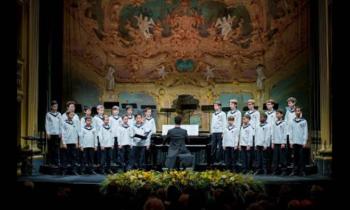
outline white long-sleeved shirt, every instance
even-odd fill
[[[257,128],[255,139],[255,146],[259,146],[268,147],[270,146],[271,132],[271,127],[269,123],[265,122],[265,123],[259,125]]]
[[[242,146],[253,146],[253,140],[254,132],[255,132],[251,124],[247,124],[249,125],[242,125],[241,129],[240,130],[240,134],[239,145]]]
[[[146,117],[144,121],[144,124],[149,128],[151,128],[151,134],[155,134],[156,132],[156,125],[155,121],[153,117],[148,118]]]
[[[250,123],[254,130],[255,130],[253,135],[255,136],[256,134],[256,129],[258,125],[259,127],[260,121],[260,112],[257,110],[250,110],[248,111],[244,114],[248,114],[251,118]]]
[[[114,137],[117,137],[118,128],[121,126],[122,122],[122,118],[118,115],[115,116],[113,115],[108,118],[111,120],[109,120],[112,131],[112,133]]]
[[[75,122],[76,125],[78,125],[78,130],[80,133],[80,129],[81,129],[79,116],[76,114],[74,114],[72,121]],[[64,123],[68,118],[67,113],[63,113],[61,116],[61,127]]]
[[[81,117],[80,122],[81,129],[85,127],[86,124],[85,121],[86,116],[82,116],[84,117]],[[94,122],[91,116],[92,121],[91,125],[93,126],[91,127],[95,127]]]
[[[45,125],[46,133],[49,135],[60,135],[61,133],[60,129],[61,123],[61,114],[58,112],[48,112],[46,115],[45,121]]]
[[[227,124],[227,120],[225,112],[221,111],[217,112],[215,112],[212,114],[211,125],[211,133],[222,133]]]
[[[291,128],[291,134],[290,143],[293,144],[305,145],[307,141],[308,137],[308,128],[307,121],[303,118],[296,118],[292,121]]]
[[[272,143],[275,144],[286,144],[287,142],[287,125],[285,121],[281,120],[280,121],[276,121],[272,126],[273,132],[272,139]]]
[[[128,115],[128,124],[131,128],[135,123],[135,119],[134,115],[130,115],[129,117]]]
[[[78,125],[77,121],[73,121],[65,120],[62,125],[61,129],[62,137],[62,143],[65,144],[77,144],[78,142],[78,138],[80,130],[80,125]]]
[[[111,127],[108,125],[103,124],[100,128],[99,133],[99,138],[100,146],[103,147],[113,147],[114,145],[114,138]],[[97,144],[96,145],[97,147]]]
[[[118,145],[123,145],[121,146],[128,145],[132,146],[133,144],[133,136],[134,136],[132,127],[131,127],[128,125],[122,124],[119,128],[117,134],[118,141]]]
[[[286,107],[285,120],[285,121],[287,125],[286,131],[287,135],[290,135],[291,131],[291,128],[292,122],[296,116],[295,113],[295,109],[291,109],[288,107]]]
[[[230,118],[228,117],[233,116],[235,118],[234,122],[235,128],[236,126],[239,130],[241,126],[242,115],[241,112],[237,109],[235,110],[231,110],[227,112],[227,118]]]
[[[239,142],[239,127],[233,125],[225,128],[223,134],[223,143],[222,141],[223,147],[237,147]]]
[[[272,137],[272,131],[273,133],[272,125],[276,122],[277,118],[276,115],[276,111],[274,110],[270,111],[266,111],[265,114],[267,115],[267,119],[266,121],[270,126],[271,127],[270,132],[271,130],[270,139],[270,143],[271,145]]]
[[[93,118],[93,123],[97,131],[99,132],[99,131],[102,126],[104,122],[103,122],[104,120],[103,115],[95,115]]]
[[[80,136],[80,146],[83,148],[93,148],[97,146],[97,138],[98,134],[96,130],[93,126],[89,127],[85,126],[81,129]]]
[[[134,124],[133,128],[132,126],[134,136],[136,134],[138,134],[144,136],[148,135],[147,136],[147,139],[143,140],[143,139],[137,137],[133,137],[133,145],[136,146],[149,146],[150,144],[150,138],[152,130],[151,129],[149,126],[143,123],[144,124]]]

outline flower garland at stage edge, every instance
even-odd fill
[[[166,188],[170,186],[175,186],[180,190],[189,186],[197,189],[208,190],[214,188],[225,188],[230,187],[236,191],[237,193],[242,195],[245,191],[250,190],[257,192],[261,192],[264,191],[262,182],[254,180],[252,176],[233,173],[229,171],[211,170],[200,172],[186,170],[182,171],[173,170],[161,172],[155,171],[130,170],[130,171],[108,175],[101,185],[101,191],[106,192],[112,189],[119,191],[120,190],[126,190],[134,192],[144,187],[146,187],[152,191],[154,191],[160,188]]]

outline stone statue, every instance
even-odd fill
[[[209,65],[207,65],[205,74],[206,78],[206,81],[208,81],[212,78],[214,78],[214,75],[213,70],[215,70],[215,69],[213,66],[211,69]]]
[[[167,73],[165,70],[165,66],[164,65],[160,66],[159,68],[157,68],[159,75],[161,78],[162,79],[164,79]]]
[[[262,64],[259,64],[256,69],[257,77],[257,81],[256,79],[257,84],[257,88],[258,90],[262,90],[264,89],[264,85],[263,83],[266,78],[266,77],[263,71],[264,67]]]
[[[114,90],[115,83],[115,79],[114,76],[115,70],[113,66],[109,66],[108,69],[108,71],[105,78],[106,78],[107,82],[107,90]]]
[[[143,17],[141,13],[139,16],[135,16],[135,17],[137,20],[137,24],[139,28],[140,31],[146,39],[148,39],[152,37],[152,35],[149,30],[151,27],[155,26],[155,24],[152,18],[149,19],[147,16]]]
[[[232,31],[232,27],[233,21],[235,17],[232,18],[229,14],[228,17],[223,17],[222,19],[218,18],[216,23],[215,26],[216,27],[220,29],[221,29],[221,35],[223,36],[223,40],[227,40],[228,38],[228,34]]]

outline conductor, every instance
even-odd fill
[[[165,165],[168,169],[172,169],[175,167],[177,155],[187,154],[191,155],[189,151],[186,147],[186,143],[188,142],[188,137],[187,130],[180,128],[181,123],[182,119],[180,116],[176,116],[175,119],[175,127],[169,130],[168,131],[164,144],[167,142],[169,142],[168,154],[166,160]]]

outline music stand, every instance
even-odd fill
[[[36,141],[42,141],[46,140],[47,141],[47,138],[31,136],[24,136],[21,138],[27,141],[31,141],[30,157],[31,166],[31,170],[33,170],[33,154],[34,156],[33,147],[33,142]],[[34,171],[31,171],[31,175],[32,173]],[[46,156],[45,154],[45,158],[46,159]],[[47,142],[45,143],[47,144]],[[45,162],[47,161],[45,160]]]
[[[197,104],[182,104],[181,106],[181,110],[196,110],[197,108]],[[191,113],[191,112],[189,112],[189,119],[190,121]]]
[[[105,109],[112,109],[113,106],[118,106],[119,108],[119,102],[104,102],[104,105]]]
[[[209,126],[209,130],[210,130],[211,116],[211,114],[210,113],[214,111],[213,105],[202,105],[201,108],[202,112],[209,113],[209,124],[208,122]]]
[[[147,108],[148,107],[152,109],[153,110],[157,109],[156,108],[156,105],[141,105],[141,109],[143,110]]]
[[[130,105],[130,107],[131,105],[133,109],[137,109],[137,104],[135,103],[123,103],[122,106],[123,109],[126,109],[126,106]]]
[[[169,124],[169,113],[175,112],[177,110],[174,108],[162,108],[161,107],[160,112],[165,112],[167,115],[167,124]]]
[[[231,110],[231,108],[229,107],[222,107],[222,111],[227,112]]]

